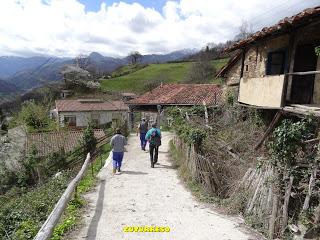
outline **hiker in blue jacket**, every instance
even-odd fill
[[[161,134],[160,129],[157,128],[157,124],[153,122],[152,127],[147,133],[145,138],[148,142],[149,140],[149,149],[150,155],[151,167],[154,168],[154,164],[156,164],[158,160],[158,153],[159,147],[161,144]]]

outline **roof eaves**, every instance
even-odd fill
[[[240,52],[238,53],[234,56],[234,57],[229,60],[227,64],[223,67],[221,69],[216,75],[216,77],[222,77],[224,73],[230,69],[240,58],[241,54],[241,52]]]
[[[244,48],[249,44],[252,44],[256,42],[266,38],[273,35],[278,35],[283,34],[291,30],[294,28],[300,27],[306,24],[310,23],[309,19],[320,17],[320,6],[317,6],[317,7],[305,9],[297,14],[290,17],[286,17],[281,20],[276,24],[269,27],[265,27],[255,33],[247,38],[242,40],[240,40],[230,47],[224,49],[224,52],[231,52],[237,49]]]

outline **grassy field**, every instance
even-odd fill
[[[192,64],[191,62],[184,62],[180,63],[175,63],[155,64],[151,64],[144,68],[127,75],[110,79],[102,80],[101,84],[103,89],[112,91],[127,92],[125,91],[140,93],[145,90],[145,85],[153,81],[161,82],[166,83],[174,83],[183,82],[186,78]],[[228,59],[220,59],[212,61],[214,67],[218,70],[225,65]]]
[[[135,65],[130,64],[128,65],[123,66],[118,69],[117,68],[114,72],[113,71],[111,75],[113,78],[118,77],[125,75],[127,75],[139,70],[140,70],[148,66],[147,64],[143,64]]]

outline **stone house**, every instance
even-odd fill
[[[81,99],[77,100],[57,100],[55,103],[55,109],[51,111],[51,115],[58,120],[61,126],[67,126],[75,128],[82,128],[87,126],[91,121],[97,127],[109,124],[114,121],[123,120],[127,120],[128,112],[129,108],[125,105],[123,101],[106,101],[95,99]]]
[[[220,70],[217,76],[225,78],[226,85],[228,89],[235,89],[238,93],[238,103],[245,105],[259,108],[272,109],[281,109],[286,111],[299,112],[310,110],[320,107],[320,58],[315,53],[315,48],[320,45],[320,5],[318,7],[307,9],[291,17],[284,18],[275,25],[270,27],[265,28],[247,38],[236,43],[224,51],[235,53],[226,66]]]

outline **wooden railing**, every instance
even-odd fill
[[[297,72],[287,73],[284,75],[309,75],[320,74],[320,71],[307,71],[305,72]]]
[[[68,203],[72,197],[73,193],[76,189],[80,181],[83,177],[90,164],[90,153],[88,153],[85,161],[81,169],[77,175],[71,182],[63,194],[45,222],[34,239],[35,240],[46,240],[51,238],[54,229],[62,215]]]

